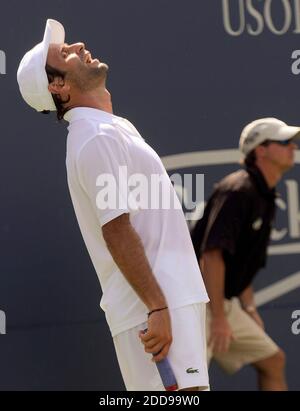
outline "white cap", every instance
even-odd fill
[[[37,45],[25,54],[20,63],[17,74],[17,78],[21,94],[26,103],[39,112],[44,110],[57,111],[51,94],[48,89],[48,80],[45,68],[46,64],[49,46],[51,43],[58,44],[64,43],[65,39],[65,30],[61,23],[51,19],[47,19],[43,41]]]
[[[254,121],[247,125],[243,130],[240,137],[239,146],[240,151],[246,156],[248,154],[259,145],[268,140],[282,141],[291,139],[296,138],[300,138],[300,127],[289,126],[282,121],[275,118],[263,118]]]

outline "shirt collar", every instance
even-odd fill
[[[262,194],[268,197],[274,198],[278,196],[278,193],[277,193],[275,188],[269,188],[265,178],[260,170],[257,166],[253,166],[251,167],[246,167],[247,171],[250,175],[254,181],[256,186]]]
[[[98,109],[87,107],[77,107],[70,109],[64,116],[64,120],[65,120],[70,123],[71,123],[76,120],[83,119],[93,119],[106,123],[112,123],[116,116],[110,113]]]

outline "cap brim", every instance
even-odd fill
[[[44,68],[46,65],[48,53],[50,44],[61,44],[65,42],[65,31],[63,25],[57,21],[52,19],[47,19],[46,26],[42,43],[41,43],[43,51],[43,60]],[[49,91],[49,98],[48,109],[52,111],[56,111],[56,107],[53,100],[51,93]],[[45,71],[45,75],[47,80],[47,89],[48,87],[48,79]]]
[[[300,127],[292,126],[282,126],[274,138],[274,140],[280,141],[292,139],[300,139]]]

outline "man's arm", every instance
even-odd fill
[[[129,214],[123,214],[102,227],[103,236],[109,250],[116,264],[138,296],[148,308],[149,311],[165,307],[167,306],[167,302],[163,293],[153,273],[144,250],[144,248],[140,238],[132,226],[129,219]],[[145,351],[153,354],[160,353],[154,357],[155,361],[159,361],[164,358],[167,354],[172,341],[171,323],[169,313],[167,309],[152,313],[148,320],[148,332],[140,336],[145,347]]]
[[[251,307],[255,308],[254,293],[252,285],[250,285],[239,295],[239,299],[243,309],[246,309]]]
[[[260,327],[264,329],[264,324],[262,319],[256,309],[255,301],[254,296],[254,291],[252,285],[250,285],[239,295],[239,299],[242,307],[247,313]]]
[[[212,317],[211,321],[209,345],[212,345],[212,348],[215,353],[222,353],[227,351],[233,337],[231,328],[226,318],[224,310],[224,299],[225,269],[225,265],[221,249],[212,249],[204,252],[200,261],[201,270],[205,284],[210,300],[210,306]]]

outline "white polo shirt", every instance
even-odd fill
[[[66,160],[68,183],[73,204],[82,235],[98,276],[103,293],[100,306],[104,311],[113,336],[142,323],[147,319],[147,308],[138,297],[118,268],[108,250],[102,234],[102,226],[124,213],[129,213],[131,223],[140,237],[153,272],[166,297],[169,308],[175,308],[199,302],[207,302],[208,298],[196,258],[183,212],[170,180],[158,155],[142,138],[133,125],[127,120],[97,109],[87,108],[75,108],[66,113],[65,118],[69,123]],[[152,176],[160,176],[161,192],[170,192],[174,206],[167,208],[165,203],[154,198],[159,192],[153,195],[149,188],[148,195],[141,203],[141,196],[132,196],[137,200],[129,202],[127,198],[132,189],[124,186],[123,182],[131,179],[131,185],[142,179],[145,186],[151,187]],[[105,203],[109,196],[114,199],[112,187],[116,189],[118,201]]]

